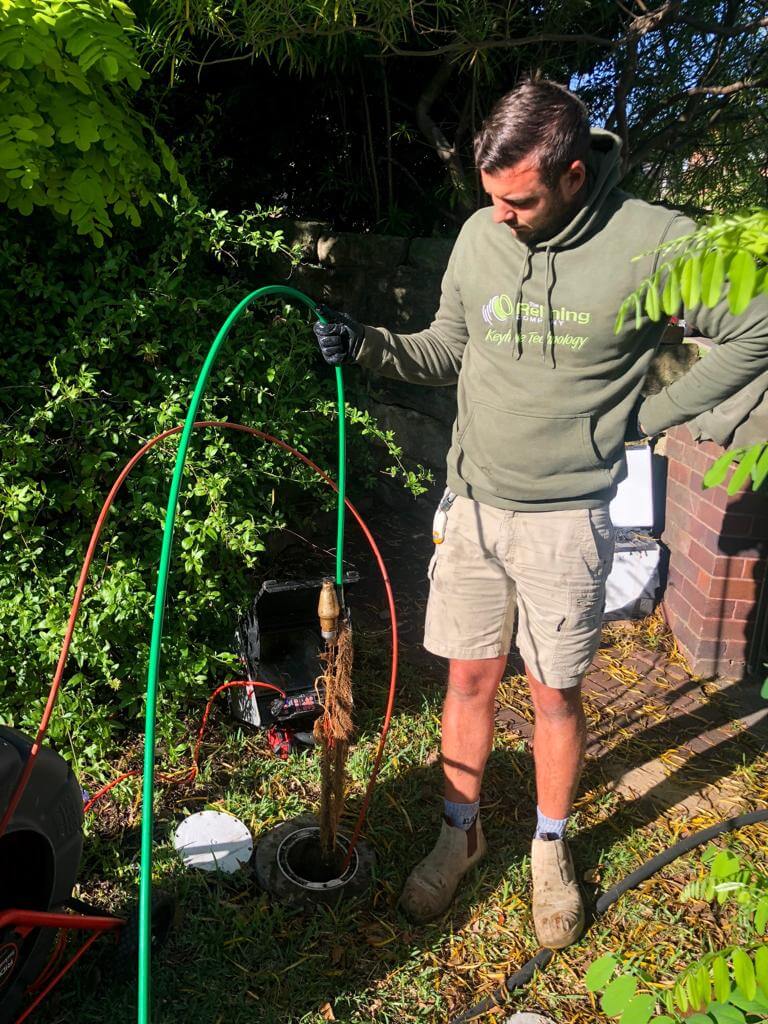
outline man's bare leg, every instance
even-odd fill
[[[401,898],[401,905],[412,921],[423,922],[435,918],[447,909],[464,874],[484,856],[486,847],[476,804],[479,798],[483,773],[492,745],[494,718],[494,700],[506,663],[506,655],[497,658],[477,660],[451,660],[442,720],[442,749],[446,811],[457,811],[457,817],[444,818],[439,837],[431,852],[416,866],[407,879]]]
[[[533,914],[536,935],[543,946],[562,948],[576,940],[584,928],[584,909],[570,853],[564,836],[565,820],[569,815],[581,773],[586,741],[586,726],[581,697],[581,685],[562,690],[547,687],[526,668],[535,714],[534,738],[533,742],[540,830],[532,842]]]
[[[442,717],[442,752],[445,800],[472,804],[479,799],[483,772],[492,746],[494,723],[494,700],[506,663],[506,654],[495,658],[471,660],[450,660],[448,683]]]
[[[586,743],[586,726],[580,685],[560,690],[547,687],[526,668],[535,715],[533,746],[538,806],[543,814],[552,819],[565,819],[570,812],[581,774]]]

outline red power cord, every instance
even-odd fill
[[[250,680],[228,682],[219,686],[212,694],[208,700],[199,730],[192,758],[192,764],[189,770],[183,776],[158,774],[157,778],[162,782],[168,784],[178,784],[194,781],[198,773],[200,748],[212,705],[215,699],[221,692],[234,687],[258,687],[272,690],[278,693],[285,699],[286,693],[281,688],[272,684]],[[94,804],[124,780],[141,775],[142,771],[138,769],[128,771],[119,775],[101,788],[88,800],[83,809],[84,814],[90,813]]]
[[[60,688],[85,585],[103,525],[112,503],[128,475],[145,454],[159,442],[183,430],[181,425],[157,435],[140,448],[123,468],[106,498],[92,533],[78,581],[60,654],[36,737],[0,824],[0,838],[4,835],[26,787],[47,730]],[[397,621],[393,592],[385,563],[370,531],[354,505],[345,497],[345,504],[355,519],[371,549],[380,570],[387,597],[392,629],[391,673],[386,707],[373,766],[342,871],[347,869],[360,836],[380,768],[394,705],[398,663]],[[305,455],[285,442],[260,430],[241,424],[219,421],[200,421],[193,424],[197,428],[214,428],[235,430],[257,437],[281,448],[297,458],[319,475],[337,493],[339,489],[330,476]],[[272,686],[252,681],[237,681],[221,685],[209,699],[198,736],[191,768],[187,778],[196,776],[200,745],[211,705],[218,693],[234,685]],[[86,809],[123,779],[137,775],[139,770],[123,774],[104,787],[86,805]]]

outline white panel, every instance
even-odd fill
[[[651,613],[654,607],[654,601],[659,585],[660,546],[655,540],[643,538],[631,539],[623,538],[616,546],[612,570],[606,582],[606,601],[604,619],[639,619]]]
[[[654,522],[653,508],[652,460],[650,447],[648,444],[626,449],[628,473],[627,478],[618,485],[617,494],[609,506],[610,516],[615,527],[625,528],[652,527]]]

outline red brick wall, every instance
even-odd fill
[[[724,449],[711,442],[695,443],[686,427],[672,429],[665,440],[668,469],[665,526],[662,540],[670,550],[669,575],[663,605],[671,629],[697,675],[741,676],[748,656],[768,546],[768,502],[762,494],[746,491],[729,498],[724,486],[702,491],[702,476]]]

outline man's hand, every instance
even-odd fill
[[[318,322],[312,325],[323,357],[328,364],[336,366],[346,363],[354,362],[364,339],[364,327],[346,314],[321,305],[317,309],[323,318],[329,322],[325,324]]]

